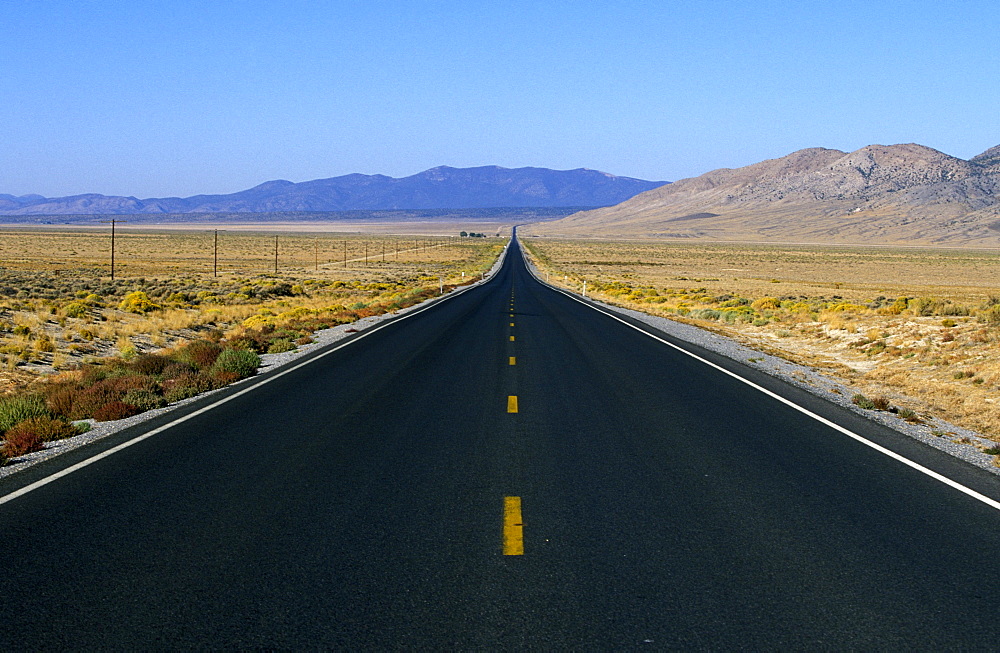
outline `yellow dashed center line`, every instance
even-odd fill
[[[512,321],[510,324],[510,327],[514,327],[514,323]]]
[[[517,396],[512,395],[508,396],[507,409],[507,413],[518,413],[518,400]]]
[[[523,526],[521,504],[521,498],[514,496],[504,497],[503,532],[503,555],[524,555]]]
[[[511,342],[515,341],[515,338],[512,334],[509,338],[509,339]]]
[[[509,358],[509,365],[512,366],[516,365],[516,357],[512,356],[510,357]]]

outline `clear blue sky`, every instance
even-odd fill
[[[835,0],[659,1],[366,1],[239,2],[0,0],[0,193],[58,196],[86,192],[152,197],[234,192],[274,178],[301,181],[357,172],[406,176],[437,165],[573,168],[584,167],[653,180],[676,180],[720,167],[736,167],[813,146],[852,150],[873,143],[917,142],[965,159],[1000,143],[1000,4],[996,0],[874,1]]]

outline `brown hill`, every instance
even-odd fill
[[[826,243],[931,244],[965,246],[998,246],[1000,232],[990,227],[1000,221],[1000,145],[966,161],[917,144],[888,145],[871,145],[850,153],[815,147],[741,168],[717,170],[642,193],[616,206],[573,214],[568,218],[522,229],[526,234],[602,237],[638,237]]]

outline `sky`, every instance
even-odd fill
[[[273,179],[303,181],[357,172],[405,177],[438,165],[585,168],[650,180],[671,181],[723,167],[738,167],[812,146],[850,151],[870,144],[919,143],[965,159],[1000,143],[1000,4],[994,0],[859,2],[852,0],[549,1],[491,0],[164,1],[0,0],[0,194],[61,196],[90,192],[146,198],[236,192]]]

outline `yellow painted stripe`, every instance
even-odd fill
[[[517,396],[508,396],[507,411],[509,413],[518,413],[518,400]]]
[[[521,504],[521,498],[514,496],[504,497],[503,553],[505,555],[524,555],[523,526]]]
[[[509,356],[509,365],[514,366],[516,363],[516,357],[511,356],[510,358]]]
[[[510,327],[514,327],[515,326],[513,322],[511,322],[510,325]]]
[[[515,341],[515,336],[511,335],[509,338],[510,341]]]

